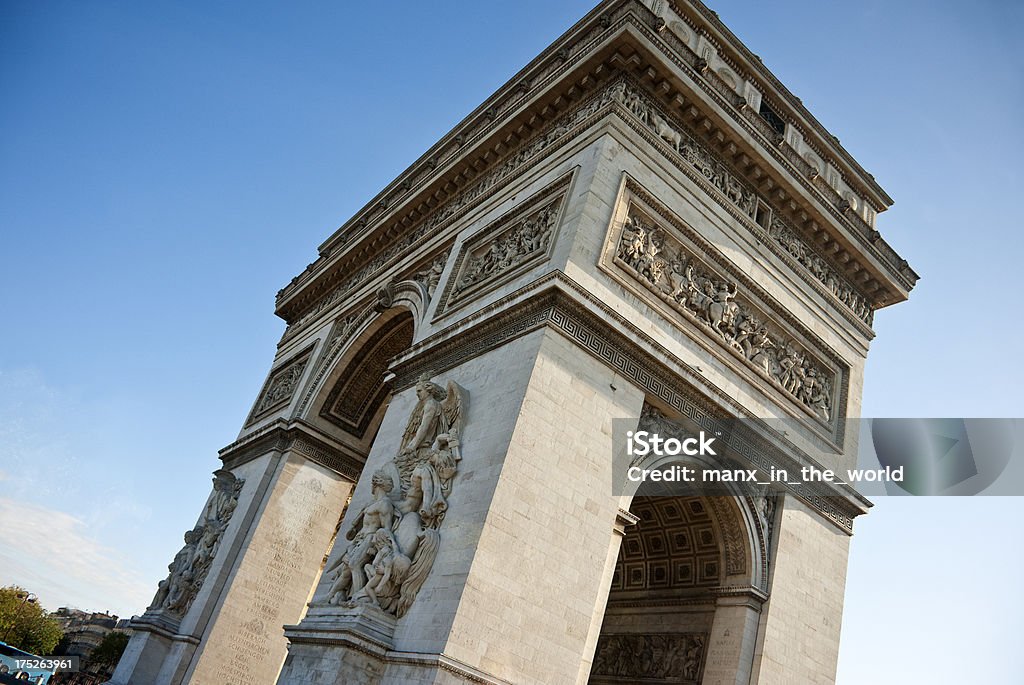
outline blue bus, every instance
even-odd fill
[[[67,657],[40,657],[13,647],[0,641],[0,684],[15,683],[21,685],[45,685],[49,682],[60,661]],[[49,666],[49,668],[40,668],[43,666]]]

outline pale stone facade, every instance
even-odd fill
[[[589,682],[826,683],[834,681],[849,535],[868,502],[844,486],[722,497],[656,498],[613,494],[613,420],[645,421],[669,431],[731,417],[790,420],[795,429],[784,434],[757,420],[727,456],[751,468],[851,465],[857,440],[844,417],[857,416],[874,309],[905,300],[917,277],[874,229],[875,216],[892,202],[875,182],[702,4],[620,0],[602,3],[416,162],[322,246],[317,259],[278,295],[277,312],[288,324],[273,367],[237,441],[220,452],[234,499],[226,506],[219,485],[132,640],[112,683],[585,683]]]

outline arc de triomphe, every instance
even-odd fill
[[[738,496],[612,496],[613,419],[669,431],[722,418],[787,419],[801,430],[774,435],[766,422],[746,453],[729,456],[749,468],[851,465],[857,440],[845,417],[857,417],[874,310],[905,300],[918,277],[875,230],[875,219],[892,201],[872,178],[705,5],[691,0],[610,0],[599,5],[452,130],[321,245],[316,259],[277,295],[276,313],[288,323],[267,379],[236,441],[223,449],[211,496],[143,616],[111,682],[120,685],[366,683],[815,683],[834,680],[850,534],[868,502],[843,485]]]

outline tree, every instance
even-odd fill
[[[54,619],[39,605],[37,597],[23,588],[16,586],[0,587],[0,640],[14,647],[36,655],[50,655],[63,635],[59,622]]]
[[[89,663],[96,666],[111,667],[116,665],[124,651],[129,641],[129,634],[118,631],[114,631],[107,634],[100,643],[91,653],[89,657]]]

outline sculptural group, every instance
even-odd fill
[[[417,402],[409,418],[397,455],[385,466],[374,473],[371,480],[372,500],[356,516],[346,535],[349,545],[324,572],[332,584],[319,604],[329,606],[371,604],[400,618],[406,613],[423,585],[436,557],[440,542],[440,529],[448,506],[447,499],[461,459],[459,439],[468,400],[463,389],[452,381],[444,388],[423,376],[416,384]]]

